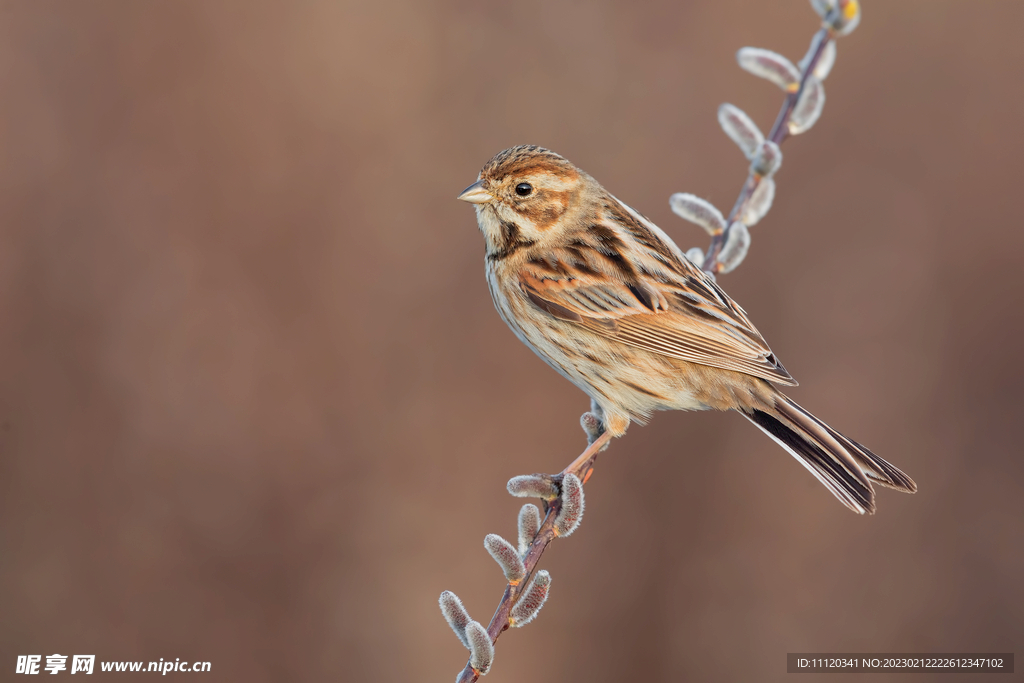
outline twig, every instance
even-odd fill
[[[802,64],[803,68],[799,89],[787,95],[767,139],[779,145],[789,137],[789,123],[792,114],[829,41],[835,38],[836,32],[832,27],[825,25],[817,32],[812,39],[810,48]],[[725,229],[713,236],[702,267],[706,272],[717,273],[721,267],[718,259],[731,231],[733,224],[741,214],[757,188],[763,180],[762,176],[751,170],[728,217]]]
[[[516,584],[509,583],[487,628],[492,644],[496,642],[501,633],[509,628],[512,608],[528,587],[541,557],[548,546],[557,536],[555,529],[555,521],[562,506],[562,497],[560,496],[551,501],[545,501],[545,517],[529,549],[523,559],[526,570],[526,576]],[[557,475],[553,475],[550,480],[559,485],[567,474],[574,474],[584,483],[588,480],[593,471],[597,456],[611,440],[610,434],[605,432],[586,449],[576,460]],[[457,679],[457,683],[471,683],[477,681],[481,673],[468,662]]]
[[[775,184],[771,177],[782,161],[777,147],[789,136],[809,129],[819,115],[825,98],[820,81],[824,79],[835,55],[827,47],[837,37],[851,32],[859,21],[859,0],[810,0],[823,20],[823,26],[815,35],[799,70],[783,57],[767,51],[745,48],[741,52],[741,66],[784,87],[787,95],[769,135],[765,138],[746,114],[729,104],[718,112],[723,128],[751,160],[750,172],[727,219],[712,204],[691,194],[677,193],[671,200],[675,213],[707,230],[713,236],[706,257],[695,248],[686,255],[710,273],[728,272],[742,261],[750,241],[746,226],[758,222],[770,206]],[[488,536],[487,547],[509,579],[500,602],[486,629],[471,619],[456,596],[447,591],[441,595],[441,610],[461,641],[471,650],[471,658],[460,674],[456,683],[473,683],[490,668],[498,636],[514,624],[522,625],[532,619],[546,598],[547,572],[537,572],[537,564],[549,544],[557,537],[573,532],[583,511],[582,484],[591,476],[597,455],[606,448],[612,437],[602,430],[597,413],[585,413],[581,422],[590,443],[587,449],[558,475],[535,475],[517,478],[508,483],[511,494],[537,496],[544,500],[544,520],[536,527],[539,515],[535,506],[525,506],[520,514],[520,550],[526,548],[521,560],[511,545],[499,537]],[[754,50],[754,60],[765,59],[762,65],[743,64],[744,51]],[[539,592],[531,594],[531,584],[539,573]],[[538,528],[527,548],[527,542],[533,529]],[[814,75],[820,64],[820,78]],[[806,90],[809,97],[802,102]]]

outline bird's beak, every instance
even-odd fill
[[[483,188],[483,181],[481,180],[472,184],[463,191],[458,197],[459,200],[465,201],[474,204],[483,204],[492,200],[493,196]]]

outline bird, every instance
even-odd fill
[[[838,432],[797,404],[778,388],[797,384],[741,308],[653,222],[608,192],[593,178],[557,153],[536,145],[521,145],[499,152],[483,166],[477,178],[457,198],[474,205],[478,224],[486,245],[485,275],[497,312],[516,336],[544,361],[589,396],[599,434],[584,455],[623,435],[632,422],[645,423],[656,410],[730,410],[740,413],[791,454],[848,508],[860,514],[875,512],[874,484],[913,494],[918,487],[910,477],[862,445]]]

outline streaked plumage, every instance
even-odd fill
[[[861,513],[875,510],[871,481],[913,493],[917,485],[895,467],[823,424],[778,391],[774,385],[796,385],[744,312],[707,274],[689,261],[665,233],[559,155],[539,147],[521,146],[500,152],[483,167],[478,180],[459,197],[475,204],[479,226],[485,237],[487,281],[498,312],[515,334],[546,362],[588,394],[599,408],[604,427],[615,437],[624,433],[632,420],[643,421],[657,410],[738,410],[794,455],[848,507]]]

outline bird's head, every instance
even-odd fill
[[[507,256],[522,247],[545,242],[554,238],[569,221],[573,208],[578,206],[581,193],[590,179],[566,159],[544,148],[533,146],[519,146],[502,151],[484,165],[477,181],[464,190],[457,198],[476,205],[478,223],[487,243],[488,255],[494,257]]]

